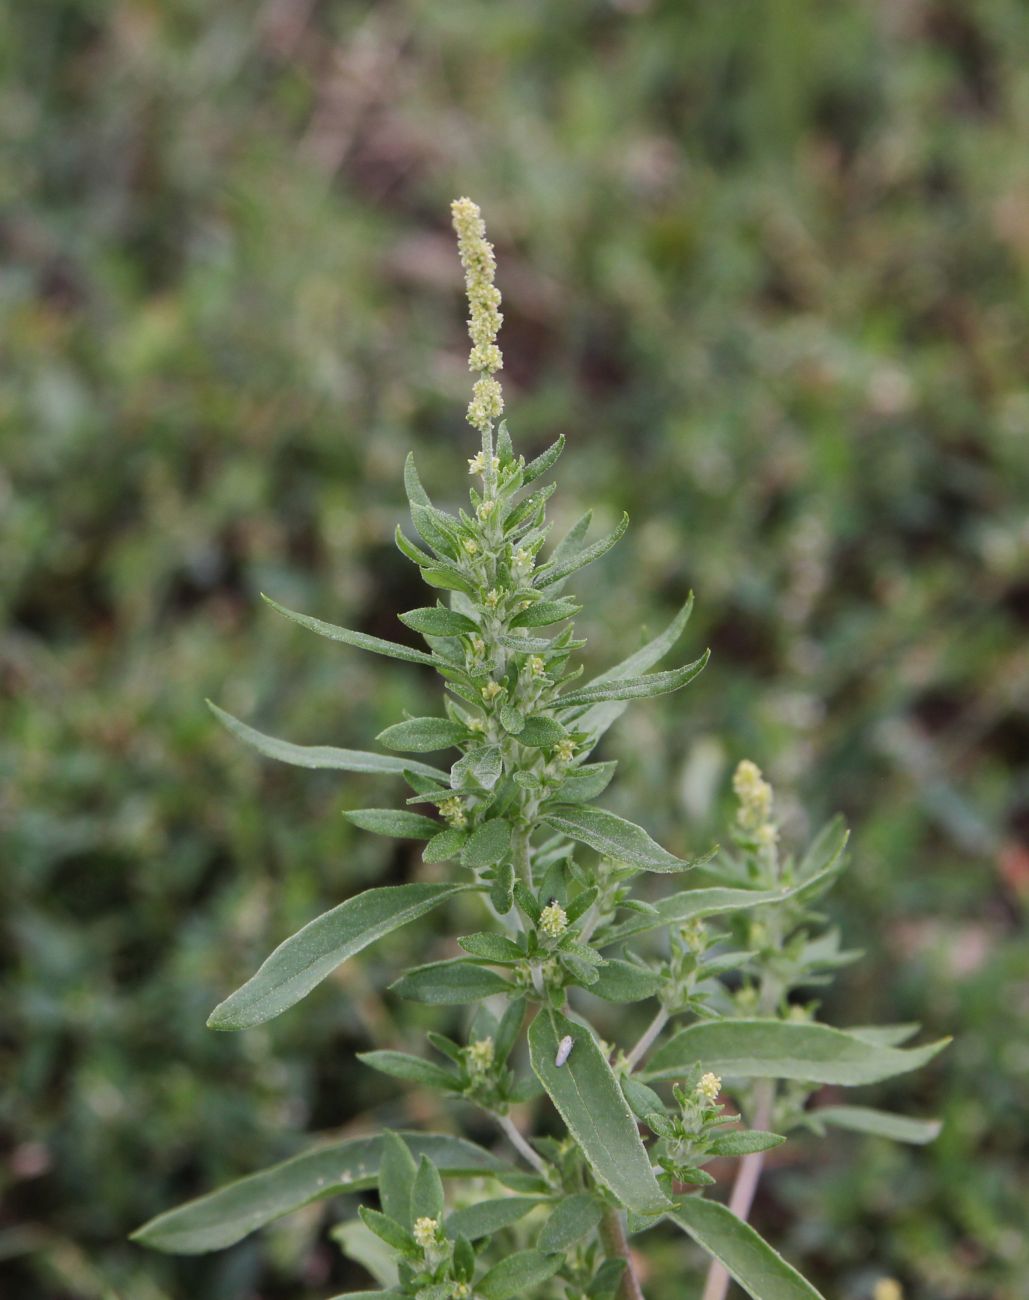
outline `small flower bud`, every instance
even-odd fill
[[[485,603],[488,608],[495,609],[500,601],[501,595],[500,591],[495,588],[491,588],[487,593],[485,597]]]
[[[481,694],[484,700],[491,702],[497,698],[502,693],[504,688],[494,680],[489,680],[481,689]]]
[[[466,825],[467,820],[461,799],[455,795],[443,800],[439,806],[439,812],[449,824],[452,827],[460,829]]]
[[[487,500],[480,503],[476,510],[477,518],[481,521],[485,521],[489,519],[495,511],[495,502],[491,500]]]
[[[544,674],[546,665],[544,660],[538,656],[531,656],[528,661],[528,665],[531,675],[536,676],[540,676]]]
[[[563,737],[556,742],[555,749],[555,753],[562,762],[570,762],[576,751],[576,744],[570,737]]]
[[[491,1036],[484,1039],[475,1041],[467,1047],[466,1055],[469,1071],[473,1076],[487,1074],[492,1067],[494,1060],[494,1044]]]
[[[478,553],[479,549],[478,543],[473,538],[465,538],[462,544],[465,551],[469,556],[474,556]]]

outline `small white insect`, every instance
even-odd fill
[[[563,1066],[569,1058],[574,1045],[574,1041],[571,1035],[566,1035],[561,1040],[558,1047],[555,1059],[555,1065],[559,1067]]]

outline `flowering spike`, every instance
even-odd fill
[[[473,472],[483,472],[487,494],[491,496],[495,482],[496,460],[493,454],[492,423],[501,416],[504,406],[501,385],[493,376],[503,365],[502,354],[495,341],[504,317],[500,311],[501,295],[494,282],[496,266],[493,247],[486,238],[486,231],[479,207],[464,196],[453,201],[451,207],[453,227],[457,235],[460,259],[465,272],[466,291],[469,305],[468,330],[472,345],[469,357],[469,368],[478,375],[467,414],[468,422],[481,433],[482,441],[482,458],[470,462]]]

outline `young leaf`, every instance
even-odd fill
[[[582,1193],[565,1197],[556,1207],[544,1226],[537,1241],[537,1248],[544,1253],[563,1253],[594,1229],[601,1220],[604,1208],[592,1194]]]
[[[408,1000],[435,1005],[460,1005],[478,1001],[489,996],[510,991],[511,985],[497,973],[464,958],[426,964],[409,970],[390,986],[391,990]]]
[[[409,452],[406,458],[403,473],[405,490],[409,503],[425,506],[431,506],[431,501],[421,482],[416,466],[413,452]]]
[[[570,598],[538,601],[516,614],[510,621],[511,627],[536,627],[549,625],[571,617],[581,611],[583,607]]]
[[[651,1079],[674,1078],[698,1061],[707,1071],[730,1078],[764,1077],[793,1079],[850,1086],[877,1082],[918,1068],[933,1058],[950,1040],[944,1039],[917,1048],[901,1049],[873,1045],[846,1032],[823,1025],[798,1022],[758,1019],[754,1020],[730,1020],[694,1024],[680,1031],[654,1054],[642,1077]]]
[[[659,872],[682,872],[695,866],[703,859],[683,860],[666,851],[653,840],[644,829],[608,811],[580,806],[559,806],[545,811],[543,821],[563,834],[596,850],[604,856],[645,870]]]
[[[559,458],[565,446],[565,437],[562,433],[552,445],[525,466],[523,473],[523,484],[529,484],[548,470]]]
[[[292,765],[312,769],[325,769],[377,774],[401,774],[407,770],[444,782],[448,779],[447,774],[438,769],[422,763],[390,756],[327,746],[313,746],[293,744],[264,734],[238,720],[208,699],[207,704],[213,714],[229,732],[266,756]]]
[[[450,860],[458,857],[467,839],[467,832],[457,827],[448,827],[434,835],[423,852],[423,861],[427,863],[436,863]]]
[[[440,607],[425,607],[399,614],[400,621],[413,630],[425,635],[444,637],[466,635],[478,632],[478,625],[471,619],[452,610]]]
[[[553,803],[570,804],[580,804],[587,803],[598,797],[610,783],[617,765],[617,761],[607,761],[570,769],[561,783],[554,791],[552,798]]]
[[[423,1085],[440,1091],[458,1091],[461,1085],[458,1079],[450,1072],[419,1057],[393,1050],[375,1050],[356,1054],[357,1059],[372,1068],[391,1077]]]
[[[375,833],[401,838],[409,838],[423,840],[433,839],[440,832],[441,823],[412,812],[390,809],[361,809],[347,811],[343,814],[346,819],[359,828]]]
[[[410,1233],[398,1223],[382,1213],[361,1204],[357,1209],[361,1219],[370,1230],[388,1245],[405,1255],[416,1257],[419,1253],[418,1247]]]
[[[316,1200],[346,1192],[365,1190],[376,1185],[385,1139],[378,1135],[330,1142],[230,1184],[156,1217],[132,1233],[132,1239],[151,1248],[174,1254],[200,1254],[228,1247],[261,1227]],[[450,1135],[403,1132],[398,1135],[416,1158],[425,1153],[444,1176],[480,1176],[508,1171],[510,1167],[477,1144]]]
[[[453,1212],[446,1221],[446,1233],[449,1238],[454,1239],[460,1234],[473,1241],[496,1233],[518,1221],[538,1205],[545,1203],[544,1197],[506,1196],[481,1201]]]
[[[502,818],[495,818],[480,825],[469,838],[462,855],[462,861],[465,866],[476,869],[494,865],[506,857],[509,851],[511,836],[511,825]]]
[[[422,1155],[419,1162],[410,1200],[410,1217],[413,1222],[421,1217],[441,1220],[444,1208],[444,1192],[440,1174],[426,1156]]]
[[[581,568],[606,554],[623,536],[628,526],[629,520],[628,514],[623,513],[620,521],[612,531],[602,539],[571,554],[559,557],[555,554],[550,561],[539,570],[536,581],[537,587],[545,590],[562,581]]]
[[[262,599],[283,616],[329,639],[341,642],[357,648],[407,662],[436,666],[437,661],[432,655],[370,635],[346,629],[288,609],[262,593]]]
[[[524,960],[525,954],[520,946],[512,939],[499,934],[484,932],[459,938],[457,941],[460,947],[473,956],[496,963],[507,964],[516,963]]]
[[[374,888],[348,900],[309,923],[274,950],[251,979],[215,1009],[207,1022],[210,1028],[229,1030],[248,1028],[272,1018],[291,1007],[346,960],[382,936],[414,920],[470,886],[465,885],[414,883]]]
[[[683,1197],[668,1217],[679,1226],[709,1254],[720,1261],[733,1279],[755,1300],[824,1300],[820,1293],[809,1283],[751,1228],[725,1206],[698,1196]]]
[[[450,748],[467,739],[469,734],[466,727],[449,719],[431,717],[409,718],[388,727],[375,738],[390,749],[411,752],[425,752]]]
[[[566,729],[559,724],[556,720],[545,716],[533,716],[525,719],[525,723],[518,737],[520,743],[530,747],[546,748],[553,745],[567,734]]]
[[[757,1130],[737,1130],[723,1133],[711,1139],[708,1146],[709,1155],[736,1157],[768,1150],[783,1144],[787,1138],[773,1133]]]
[[[573,1138],[577,1141],[597,1178],[626,1206],[644,1214],[659,1212],[667,1203],[653,1173],[649,1157],[641,1141],[635,1121],[605,1055],[589,1030],[553,1010],[541,1010],[531,1024],[528,1035],[532,1069],[553,1101]],[[572,1038],[572,1049],[562,1066],[556,1065],[559,1045],[567,1037]]]
[[[941,1121],[934,1119],[925,1120],[909,1118],[876,1109],[854,1106],[841,1105],[821,1107],[806,1113],[805,1118],[814,1128],[827,1124],[837,1127],[911,1144],[923,1145],[933,1141],[942,1129]]]
[[[493,790],[503,773],[503,759],[501,749],[495,745],[484,745],[470,750],[452,766],[450,777],[452,789],[464,789],[470,782],[487,790]]]
[[[412,1226],[410,1211],[411,1191],[417,1171],[417,1165],[407,1145],[397,1133],[385,1129],[383,1133],[383,1142],[378,1174],[378,1185],[381,1205],[384,1213],[407,1229]]]
[[[436,560],[423,551],[407,538],[399,523],[395,530],[395,542],[401,553],[421,568],[430,567],[436,564]]]
[[[635,677],[646,672],[669,652],[680,639],[692,612],[693,596],[691,592],[688,599],[667,627],[653,639],[624,660],[586,684],[585,689],[614,681]],[[593,705],[579,720],[578,726],[593,737],[595,743],[624,711],[628,701],[611,701]]]
[[[617,959],[609,959],[606,965],[598,970],[596,981],[589,986],[591,993],[613,1003],[628,1003],[642,1000],[654,996],[663,985],[664,979],[659,973],[645,970],[637,965]]]
[[[690,683],[705,668],[710,656],[709,649],[698,659],[679,669],[649,674],[645,676],[590,685],[561,698],[558,702],[560,707],[567,708],[609,701],[627,701],[635,699],[650,698],[673,692]]]
[[[514,1297],[521,1296],[552,1276],[563,1264],[562,1257],[547,1256],[533,1250],[526,1250],[507,1256],[486,1273],[476,1285],[476,1295],[485,1300],[510,1300]]]
[[[800,879],[807,880],[821,876],[839,863],[847,844],[849,833],[842,816],[835,816],[816,835],[800,864],[797,873]]]

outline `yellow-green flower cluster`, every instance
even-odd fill
[[[772,816],[773,792],[769,783],[763,779],[761,771],[756,764],[749,760],[744,760],[738,765],[733,778],[733,788],[740,804],[737,814],[737,821],[742,830],[748,833],[766,853],[773,854],[778,842],[778,829]]]
[[[541,912],[539,924],[539,929],[547,936],[553,938],[559,937],[567,927],[568,922],[565,910],[556,902],[550,902]]]
[[[470,311],[468,328],[472,346],[469,357],[469,368],[480,375],[474,386],[467,417],[470,425],[484,433],[503,412],[503,398],[500,383],[492,376],[502,368],[502,354],[495,341],[504,317],[500,312],[501,295],[494,283],[496,264],[492,245],[488,242],[479,207],[468,198],[459,198],[451,204],[453,226],[458,238],[458,248],[463,268]]]
[[[476,1040],[469,1045],[466,1052],[466,1058],[469,1071],[472,1075],[479,1076],[486,1074],[492,1068],[494,1060],[494,1045],[492,1037],[487,1037],[481,1040]]]
[[[702,1076],[697,1085],[697,1093],[708,1102],[715,1102],[721,1090],[721,1078],[709,1071]]]
[[[427,1250],[436,1244],[439,1226],[439,1220],[425,1216],[416,1219],[413,1229],[413,1235],[416,1243],[422,1250]]]

